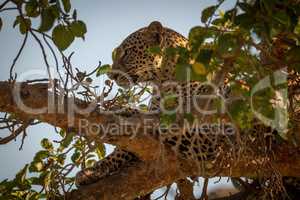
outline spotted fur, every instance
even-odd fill
[[[130,87],[130,83],[135,84],[148,82],[157,84],[162,94],[158,95],[155,94],[151,101],[150,110],[156,110],[161,113],[160,106],[161,98],[170,94],[175,94],[178,98],[176,103],[181,100],[183,103],[182,107],[185,107],[185,102],[190,99],[199,96],[198,95],[215,93],[214,89],[199,82],[178,83],[175,87],[164,87],[164,82],[175,80],[175,67],[177,60],[176,56],[171,58],[160,54],[152,54],[147,51],[152,47],[158,47],[163,50],[170,47],[187,47],[188,42],[186,38],[171,29],[163,27],[159,22],[152,22],[149,26],[138,30],[130,35],[114,50],[113,57],[112,73],[108,74],[110,78],[116,81],[119,86],[126,87]],[[220,132],[213,134],[215,132],[214,127],[205,126],[200,128],[199,127],[186,130],[181,130],[171,134],[168,130],[157,129],[157,134],[159,134],[163,146],[168,146],[185,159],[191,159],[199,161],[210,160],[215,158],[220,144],[226,144],[225,140],[232,140],[226,135],[220,136]],[[116,173],[121,169],[134,163],[139,161],[138,157],[132,153],[116,148],[114,152],[98,162],[94,167],[85,169],[78,173],[76,177],[76,183],[78,186],[90,184],[108,175]],[[268,135],[272,134],[272,130],[269,128],[262,130]],[[130,117],[131,112],[127,112],[121,117]],[[191,88],[192,92],[188,94],[184,88]],[[198,105],[201,104],[201,99],[196,101]],[[181,114],[187,111],[182,109]],[[233,127],[225,127],[226,130]],[[123,76],[125,72],[128,76]],[[225,92],[222,96],[227,96]],[[256,134],[255,129],[252,134]],[[183,90],[183,94],[179,93]],[[134,113],[139,112],[135,110]]]

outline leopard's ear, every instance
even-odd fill
[[[151,32],[161,33],[163,29],[163,28],[162,24],[158,21],[153,21],[153,23],[152,21],[148,27],[148,31]]]
[[[153,21],[153,23],[152,21],[148,27],[147,26],[147,31],[149,34],[152,40],[158,45],[160,45],[162,43],[163,37],[163,27],[161,23],[157,21]]]

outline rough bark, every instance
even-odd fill
[[[176,182],[177,184],[178,190],[179,188],[180,193],[178,197],[176,197],[176,200],[194,200],[195,198],[193,194],[193,183],[188,180],[185,178],[186,179],[181,179]]]
[[[217,169],[213,167],[203,173],[199,168],[199,163],[188,162],[176,156],[174,152],[166,148],[162,151],[159,141],[142,131],[134,137],[130,135],[121,135],[106,134],[104,138],[101,134],[95,134],[91,131],[79,130],[79,123],[80,119],[86,119],[90,123],[98,123],[107,128],[112,123],[122,124],[118,118],[111,114],[104,114],[95,110],[88,114],[74,113],[73,119],[75,123],[69,124],[68,108],[75,106],[85,108],[89,104],[77,99],[71,101],[67,98],[63,98],[57,93],[50,92],[48,89],[48,84],[37,84],[17,83],[22,85],[20,93],[23,101],[28,107],[35,108],[42,108],[48,106],[48,97],[51,96],[56,100],[54,104],[54,110],[49,111],[49,109],[39,113],[29,113],[21,110],[16,101],[12,83],[6,82],[0,82],[0,111],[12,113],[22,120],[26,121],[34,119],[65,129],[72,129],[79,132],[77,134],[85,134],[95,140],[112,144],[137,154],[143,160],[133,165],[126,168],[119,173],[104,178],[92,185],[81,187],[66,196],[70,199],[94,199],[92,200],[131,199],[148,194],[155,189],[165,185],[168,185],[177,180],[190,176],[204,176],[208,177],[215,176],[225,176],[236,177],[247,176],[251,177],[256,175],[257,171],[257,163],[242,159],[251,157],[253,155],[241,155],[240,159],[233,167],[215,170]],[[276,156],[272,163],[273,167],[284,176],[291,176],[300,177],[300,164],[299,149],[291,147],[290,145],[282,145],[274,147],[273,151]],[[138,130],[143,130],[145,124],[139,124],[138,119],[152,118],[155,120],[158,116],[149,116],[141,114],[132,120],[137,122],[140,126]],[[74,105],[70,105],[69,102],[74,102]],[[59,107],[63,109],[58,112]]]
[[[203,176],[196,163],[188,162],[176,157],[173,152],[167,150],[164,155],[164,159],[153,161],[147,161],[138,163],[125,169],[120,173],[110,176],[100,180],[96,183],[88,186],[83,187],[69,194],[69,199],[74,199],[105,200],[118,199],[131,200],[140,195],[147,194],[152,191],[166,185],[168,185],[177,180],[190,176]],[[297,151],[287,146],[283,146],[274,150],[274,151],[277,156],[277,160],[273,161],[273,167],[284,176],[293,176],[300,177],[300,165],[299,150]],[[254,163],[245,162],[244,160],[240,160],[234,168],[221,170],[217,174],[214,168],[205,172],[205,176],[214,176],[247,177],[245,176],[251,177],[256,176],[257,170],[257,165]]]
[[[103,132],[93,131],[93,128],[81,128],[81,120],[87,120],[87,124],[94,125],[101,125],[102,128],[108,130],[111,125],[119,125],[123,131],[127,125],[123,125],[123,122],[113,114],[102,113],[98,111],[95,106],[81,100],[72,98],[67,98],[56,92],[54,93],[49,90],[49,85],[45,83],[30,84],[26,83],[16,83],[15,85],[20,86],[20,90],[19,92],[14,89],[14,84],[7,82],[0,82],[0,111],[11,113],[23,121],[27,121],[32,119],[36,119],[41,121],[66,130],[72,130],[80,134],[84,134],[93,140],[113,144],[121,147],[122,149],[137,153],[142,160],[153,159],[154,154],[151,154],[151,149],[156,149],[160,143],[145,133],[144,129],[146,125],[140,122],[147,121],[143,119],[150,118],[149,122],[150,124],[155,123],[155,117],[141,114],[133,119],[131,120],[135,122],[135,128],[141,131],[136,131],[137,134],[131,137],[133,135],[122,135],[122,133],[113,133],[107,132],[103,136]],[[26,111],[19,106],[21,102],[31,109],[44,109],[44,110],[37,112]],[[87,108],[90,106],[92,108],[90,112],[83,113],[74,112],[74,111]],[[18,99],[17,92],[20,94]]]

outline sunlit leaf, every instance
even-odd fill
[[[90,160],[87,160],[85,164],[86,164],[87,167],[91,167],[94,166],[94,165],[96,161],[97,160],[92,159],[88,159]]]
[[[50,154],[49,151],[45,150],[40,150],[42,151],[39,151],[35,154],[34,159],[34,161],[40,161],[48,157],[49,157]]]
[[[175,122],[176,118],[176,113],[172,114],[161,114],[160,118],[160,122],[161,126],[169,127],[168,126]]]
[[[32,162],[30,165],[29,170],[31,172],[41,172],[42,171],[44,167],[44,163],[40,161],[36,162]]]
[[[106,64],[107,65],[103,65],[97,69],[96,75],[97,77],[101,75],[105,74],[111,71],[111,69],[112,69],[110,65]]]
[[[176,80],[181,81],[188,81],[186,80],[193,81],[204,81],[206,80],[206,76],[202,75],[203,74],[198,74],[194,72],[192,65],[188,64],[177,64],[175,68],[175,76]]]
[[[96,151],[95,151],[99,159],[103,159],[105,156],[106,152],[104,144],[101,144],[97,146]]]
[[[156,55],[161,55],[162,54],[161,49],[159,46],[152,46],[154,47],[150,47],[148,50],[149,53]]]
[[[53,148],[53,144],[48,140],[50,139],[45,138],[41,141],[41,145],[44,149],[48,150],[52,150]]]
[[[72,162],[76,164],[77,165],[81,155],[80,151],[77,150],[72,154],[71,158]]]
[[[195,62],[192,66],[193,71],[197,74],[202,75],[206,74],[206,70],[205,66],[201,63],[197,62]]]
[[[66,137],[65,137],[61,143],[61,146],[65,147],[65,148],[69,146],[70,145],[72,141],[74,136],[75,136],[75,133],[70,132],[72,133],[67,133]]]
[[[24,181],[25,181],[28,168],[29,165],[27,164],[22,168],[24,169],[22,169],[17,173],[15,179],[16,177],[16,181],[20,184],[24,183]]]

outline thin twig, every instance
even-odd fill
[[[6,144],[11,141],[13,140],[19,135],[23,132],[24,132],[27,127],[29,126],[32,121],[32,120],[29,121],[21,125],[18,129],[14,131],[8,136],[4,138],[0,138],[0,145]]]
[[[5,2],[0,5],[0,10],[8,3],[9,3],[10,0],[6,0]]]
[[[200,199],[201,200],[207,200],[208,198],[207,192],[209,179],[207,178],[204,179],[204,180],[202,192]]]
[[[31,34],[35,39],[39,45],[42,51],[43,56],[45,64],[46,64],[47,70],[49,77],[50,80],[52,80],[50,69],[50,66],[48,62],[46,53],[43,45],[39,38],[38,38],[32,30],[29,30]]]
[[[17,7],[8,7],[10,8],[6,8],[0,9],[0,13],[1,12],[12,10],[17,10]]]
[[[14,59],[12,64],[10,68],[10,80],[12,81],[14,79],[13,74],[13,70],[17,61],[19,58],[23,50],[27,40],[28,36],[28,32],[26,32],[24,39],[20,48],[15,58]]]

